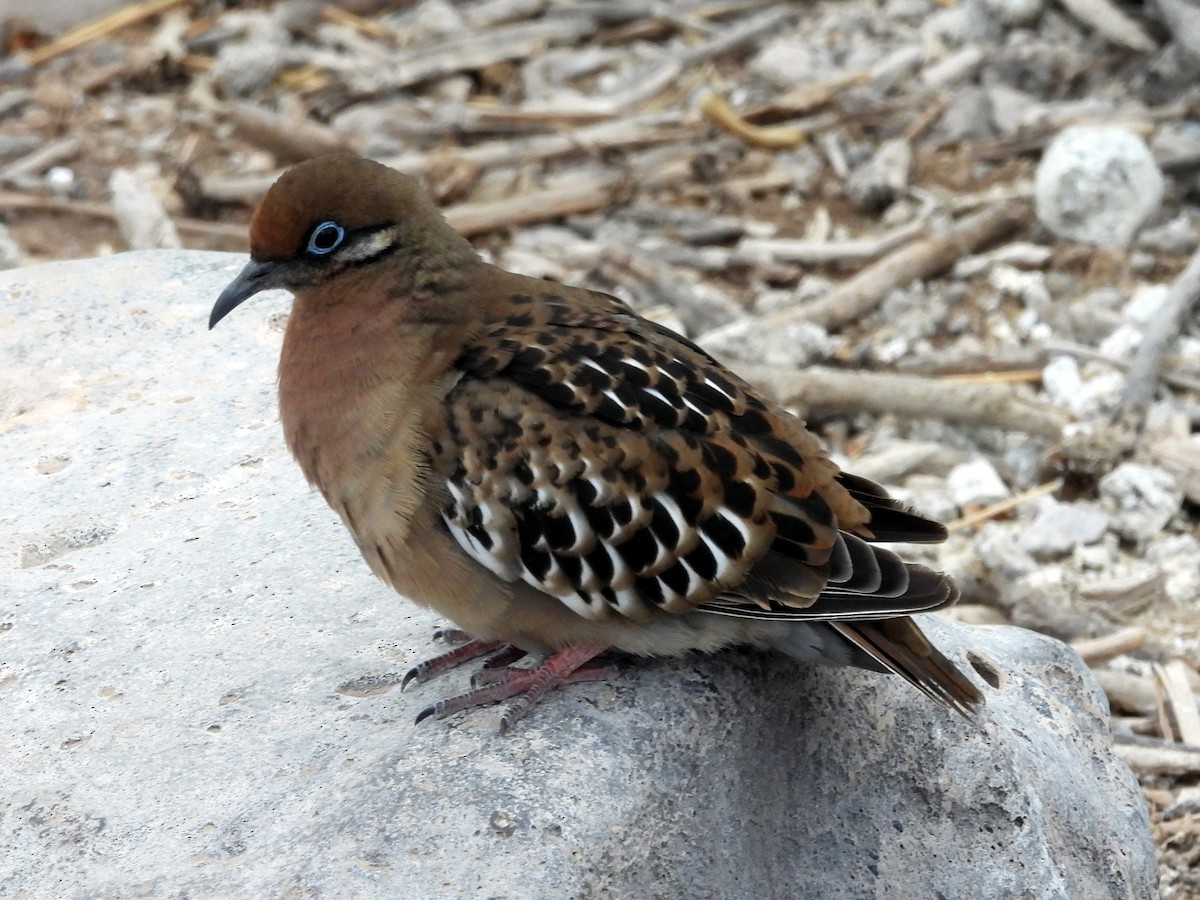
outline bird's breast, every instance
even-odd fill
[[[451,373],[421,372],[421,365],[429,359],[428,344],[419,333],[407,335],[377,319],[340,327],[296,308],[289,322],[280,359],[279,382],[280,417],[287,443],[310,483],[319,489],[331,507],[340,514],[376,573],[392,582],[375,556],[401,556],[414,516],[429,489],[428,448],[430,431],[436,430]]]

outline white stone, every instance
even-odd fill
[[[1122,316],[1130,323],[1144,327],[1161,311],[1169,293],[1169,286],[1164,284],[1155,284],[1151,285],[1141,285],[1135,289],[1132,296],[1122,311]]]
[[[947,485],[951,496],[960,510],[970,507],[983,506],[1004,500],[1010,496],[1010,491],[990,461],[983,457],[977,457],[972,460],[954,467],[947,478]]]
[[[1174,476],[1162,469],[1139,463],[1125,462],[1104,476],[1099,485],[1101,497],[1112,512],[1112,528],[1123,537],[1139,543],[1158,536],[1179,509],[1183,499],[1183,493]]]
[[[1130,130],[1114,126],[1073,126],[1062,131],[1048,147],[1038,167],[1035,180],[1035,201],[1038,218],[1044,226],[1059,236],[1099,246],[1122,249],[1127,247],[1143,224],[1158,210],[1164,187],[1163,176],[1144,141]]]
[[[1031,524],[1023,530],[1019,539],[1019,546],[1034,557],[1043,558],[1053,558],[1068,555],[1078,547],[1095,543],[1103,537],[1109,526],[1109,517],[1098,505],[1086,502],[1063,503],[1047,498]]]
[[[495,709],[414,726],[420,708],[468,685],[465,671],[401,692],[387,676],[442,648],[428,639],[438,620],[374,580],[336,516],[306,484],[284,446],[276,414],[275,370],[286,295],[257,296],[210,333],[205,326],[213,299],[246,260],[231,254],[149,251],[0,273],[0,450],[6,490],[0,513],[0,685],[4,702],[0,892],[5,897],[768,897],[898,896],[1008,897],[1036,890],[1045,897],[1150,897],[1155,887],[1154,845],[1137,781],[1112,750],[1106,697],[1075,653],[1055,640],[1012,627],[970,628],[927,616],[922,625],[988,699],[975,723],[939,709],[901,680],[876,673],[800,665],[777,656],[736,652],[671,661],[622,663],[618,684],[580,684],[552,692],[510,735],[497,735]]]

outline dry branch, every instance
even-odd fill
[[[326,126],[307,118],[287,117],[248,103],[228,103],[222,110],[234,127],[235,133],[249,143],[268,151],[280,161],[294,162],[337,151],[353,149],[349,140]]]
[[[771,238],[742,238],[737,247],[737,258],[743,262],[783,262],[814,265],[818,264],[868,262],[923,234],[927,229],[923,222],[913,221],[874,237],[835,241]]]
[[[1139,649],[1145,644],[1147,637],[1145,629],[1140,626],[1128,626],[1110,634],[1099,637],[1072,641],[1071,645],[1087,665],[1094,667],[1116,656]]]
[[[834,330],[858,320],[874,310],[890,290],[939,273],[976,248],[1007,235],[1027,219],[1028,209],[1021,204],[1005,204],[983,210],[954,223],[944,234],[933,235],[899,250],[870,266],[817,301],[772,317],[770,323],[780,327],[794,321],[808,321]]]
[[[484,168],[497,168],[541,162],[574,154],[584,155],[607,150],[626,149],[676,141],[695,134],[695,127],[680,125],[677,116],[656,116],[605,122],[567,132],[515,140],[493,141],[475,146],[433,153],[417,152],[381,159],[382,163],[414,176],[421,176],[452,163],[460,162]],[[257,202],[282,171],[275,170],[269,173],[247,176],[210,176],[202,179],[202,192],[209,198],[226,202]]]
[[[1200,250],[1197,250],[1171,287],[1162,307],[1147,326],[1142,342],[1131,364],[1121,415],[1132,424],[1140,425],[1153,397],[1167,353],[1180,334],[1184,319],[1200,300]]]
[[[37,195],[0,191],[0,207],[9,210],[44,211],[67,215],[73,215],[112,220],[116,220],[116,214],[111,204],[89,201],[83,201]],[[247,229],[245,225],[232,223],[214,222],[188,218],[173,218],[172,222],[175,228],[182,232],[205,237],[212,237],[237,241],[244,246],[247,241]]]
[[[1116,753],[1136,774],[1185,775],[1200,775],[1200,749],[1187,747],[1181,745],[1128,743],[1117,741],[1114,746]]]
[[[1200,708],[1190,682],[1188,665],[1178,658],[1164,665],[1155,665],[1154,670],[1156,684],[1159,690],[1161,730],[1164,736],[1173,735],[1183,744],[1200,747]]]
[[[625,179],[620,174],[597,175],[589,179],[582,178],[565,186],[525,192],[498,201],[453,206],[445,210],[446,220],[460,233],[470,236],[504,227],[512,227],[546,221],[567,215],[593,211],[611,203],[618,194]]]
[[[1058,439],[1069,418],[1063,411],[1047,403],[1035,400],[1006,385],[966,384],[891,373],[850,372],[820,367],[794,370],[768,366],[743,366],[739,371],[751,381],[766,386],[781,402],[802,408],[808,416],[857,414],[867,412],[883,415],[892,414],[904,418],[925,418],[978,427],[996,427],[1053,439]]]

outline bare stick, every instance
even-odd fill
[[[495,63],[534,56],[554,45],[572,43],[595,29],[595,19],[586,15],[574,15],[531,21],[452,36],[441,40],[412,47],[389,55],[386,60],[370,59],[342,74],[353,92],[372,96],[409,87],[420,82],[449,75],[468,69],[477,69]]]
[[[947,524],[947,529],[952,532],[972,527],[995,518],[1025,503],[1042,496],[1056,492],[1062,487],[1063,483],[1061,479],[1058,479],[1035,487],[1018,495],[985,507],[953,521]]]
[[[148,2],[138,3],[123,6],[104,16],[85,23],[47,44],[28,53],[26,59],[29,65],[38,66],[59,55],[76,49],[92,41],[182,4],[185,0],[148,0]]]
[[[294,162],[337,151],[351,149],[349,140],[326,126],[307,118],[287,117],[248,103],[235,102],[225,105],[223,109],[239,137],[270,152],[279,160]]]
[[[1181,746],[1173,746],[1165,744],[1155,746],[1129,743],[1117,742],[1114,746],[1116,753],[1136,774],[1152,774],[1185,775],[1200,773],[1200,750]]]
[[[621,175],[606,175],[572,183],[562,187],[526,192],[493,202],[458,205],[445,210],[446,219],[459,233],[469,236],[503,227],[525,225],[601,208],[612,202],[624,181]]]
[[[765,126],[751,124],[741,117],[725,99],[710,91],[704,94],[699,105],[700,112],[710,121],[752,146],[773,150],[794,148],[807,139],[803,130],[790,126]]]
[[[1156,43],[1142,28],[1136,21],[1128,16],[1109,0],[1063,0],[1063,5],[1078,19],[1088,25],[1113,42],[1133,50],[1147,53],[1157,49]]]
[[[677,118],[658,116],[644,119],[629,119],[602,123],[570,131],[520,140],[501,140],[441,153],[416,152],[378,160],[411,176],[420,176],[439,166],[460,161],[483,169],[528,164],[570,155],[664,143],[694,137],[695,127],[679,125]],[[279,176],[282,169],[268,173],[246,176],[212,176],[201,179],[204,196],[227,202],[256,202]]]
[[[1139,626],[1128,626],[1110,634],[1099,637],[1072,641],[1071,645],[1089,667],[1094,667],[1116,656],[1139,649],[1145,644],[1147,637],[1145,629]]]
[[[35,186],[41,180],[37,177],[45,170],[75,156],[84,146],[84,138],[78,134],[70,134],[44,145],[7,165],[0,174],[1,181],[23,188]]]
[[[850,372],[820,367],[795,370],[771,366],[743,366],[739,370],[751,381],[768,387],[781,402],[802,407],[809,416],[866,412],[881,414],[889,413],[908,418],[925,418],[976,426],[1004,428],[1052,439],[1061,437],[1062,428],[1070,420],[1066,413],[1056,407],[1028,397],[1007,385],[966,384],[893,373]]]
[[[865,262],[876,258],[924,233],[927,229],[923,223],[914,221],[873,237],[834,241],[775,238],[742,238],[736,249],[736,258],[746,262],[784,262],[804,264],[821,264],[845,262]]]
[[[1101,362],[1123,371],[1128,371],[1133,363],[1109,355],[1090,347],[1066,340],[1051,339],[1042,344],[1046,355],[1064,355],[1086,360]],[[1200,391],[1200,379],[1183,373],[1165,371],[1160,373],[1161,380],[1180,389]]]
[[[111,204],[0,191],[0,206],[8,210],[34,210],[112,220],[117,216]],[[247,229],[245,225],[186,218],[174,218],[173,224],[179,231],[207,237],[213,237],[240,241],[244,246],[247,242]]]
[[[1197,250],[1171,287],[1161,309],[1148,325],[1141,344],[1131,364],[1121,414],[1130,423],[1140,425],[1154,394],[1167,353],[1178,337],[1184,320],[1200,298],[1200,250]]]
[[[1172,731],[1177,734],[1181,743],[1200,747],[1200,707],[1189,680],[1189,668],[1183,660],[1175,659],[1165,665],[1155,665],[1154,670],[1156,682],[1160,692],[1160,701],[1162,709],[1161,725],[1164,736]]]
[[[934,235],[898,250],[868,267],[815,302],[771,317],[769,323],[780,326],[797,321],[809,321],[833,330],[858,320],[873,311],[891,289],[937,274],[977,247],[996,240],[1012,231],[1027,218],[1027,208],[1018,204],[1005,204],[977,212],[952,225],[944,234]]]

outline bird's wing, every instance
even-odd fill
[[[715,613],[783,618],[875,619],[943,606],[955,599],[950,581],[869,544],[876,515],[892,539],[937,540],[945,533],[935,524],[904,510],[873,483],[841,474],[798,420],[773,410],[706,353],[679,336],[638,319],[616,300],[603,309],[604,295],[589,294],[589,306],[552,297],[528,297],[471,343],[456,363],[464,376],[447,398],[447,439],[434,449],[449,490],[445,521],[463,550],[503,578],[528,582],[590,618],[618,613],[640,619],[659,609],[680,613],[701,606]]]

